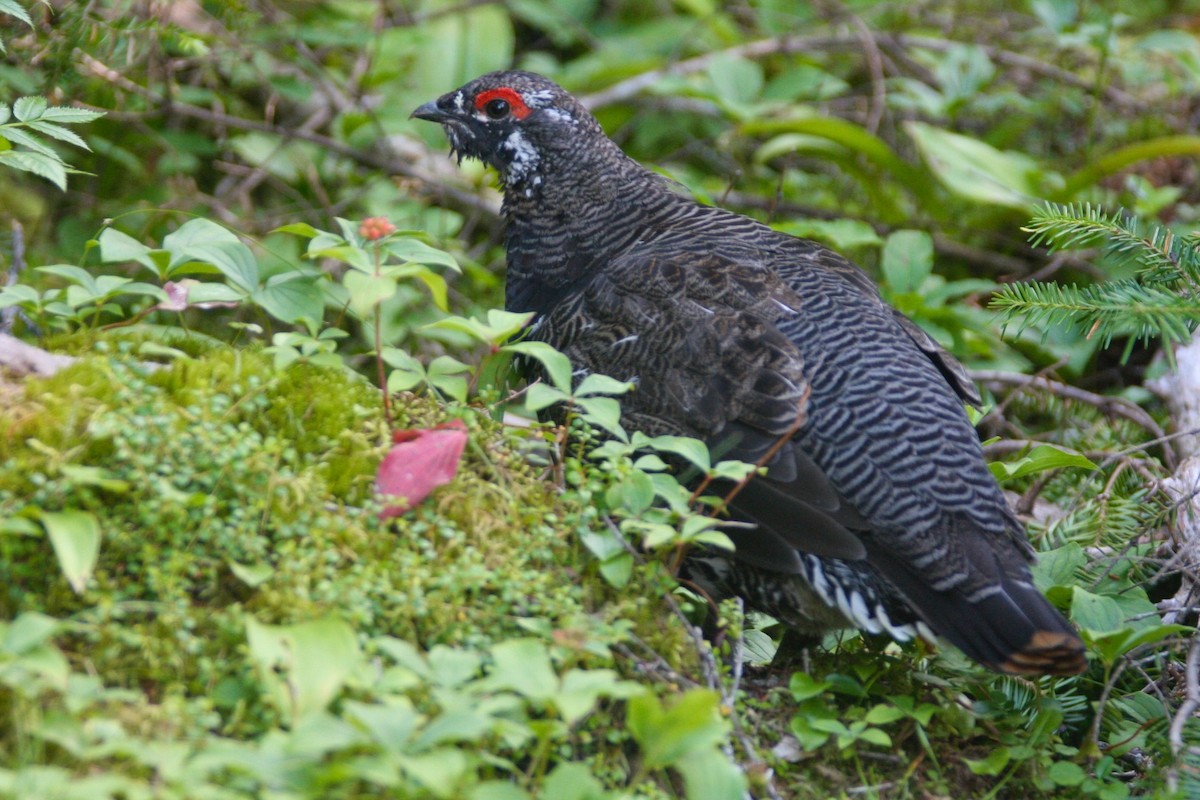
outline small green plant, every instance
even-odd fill
[[[68,173],[76,172],[45,139],[56,140],[86,150],[90,149],[85,141],[65,126],[90,122],[104,116],[103,112],[71,107],[51,107],[44,98],[37,97],[21,97],[10,106],[0,102],[0,165],[37,175],[50,181],[61,190],[66,191]],[[31,24],[28,17],[22,9],[10,0],[5,0],[0,10],[22,18],[27,24]]]
[[[1133,270],[1133,276],[1081,287],[1042,282],[1013,283],[1001,288],[993,298],[992,307],[1002,311],[1006,320],[1020,319],[1022,325],[1066,325],[1106,344],[1115,337],[1128,337],[1123,356],[1126,360],[1137,342],[1157,338],[1167,342],[1187,342],[1200,320],[1200,232],[1177,233],[1165,227],[1147,224],[1121,211],[1106,214],[1100,207],[1084,204],[1062,206],[1050,204],[1040,209],[1025,229],[1035,244],[1048,246],[1053,251],[1101,247],[1102,261],[1110,270]]]

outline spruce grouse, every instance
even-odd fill
[[[1075,674],[1086,668],[1083,643],[1031,582],[1032,549],[986,465],[962,403],[979,399],[963,368],[915,324],[885,303],[868,277],[849,261],[818,244],[783,234],[744,216],[700,204],[625,155],[579,102],[551,80],[526,71],[489,73],[417,109],[412,116],[442,124],[455,154],[489,163],[502,175],[507,236],[506,308],[536,314],[530,335],[569,355],[579,374],[598,373],[632,381],[637,388],[622,400],[623,421],[632,429],[697,437],[725,456],[756,463],[783,437],[791,435],[767,462],[767,475],[753,479],[737,497],[731,513],[754,526],[730,526],[737,553],[700,552],[686,563],[687,577],[718,598],[734,595],[808,634],[852,625],[904,641],[926,626],[990,669],[1017,674]]]

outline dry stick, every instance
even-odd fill
[[[1172,764],[1167,771],[1168,789],[1173,793],[1178,790],[1179,778],[1177,764],[1184,747],[1183,734],[1184,726],[1200,707],[1200,638],[1193,636],[1186,661],[1185,682],[1186,698],[1176,712],[1169,727],[1168,738],[1176,764]]]
[[[591,110],[630,99],[666,77],[686,75],[704,71],[713,60],[724,57],[752,58],[810,50],[830,49],[861,44],[858,33],[823,36],[785,35],[751,42],[680,61],[661,68],[648,71],[581,98],[582,105]],[[1094,90],[1093,83],[1071,72],[1022,54],[987,45],[970,43],[982,48],[989,57],[1002,64],[1016,67],[1071,85]],[[894,49],[903,50],[910,47],[942,51],[965,43],[918,36],[891,36],[884,34],[871,34],[876,46],[889,46]],[[1104,92],[1110,100],[1132,107],[1143,107],[1141,101],[1118,89],[1107,87]]]
[[[456,206],[492,219],[499,219],[499,200],[444,184],[429,172],[417,168],[398,154],[393,158],[385,154],[378,155],[351,147],[330,137],[310,132],[298,131],[282,126],[262,121],[237,117],[175,100],[170,100],[130,80],[88,54],[77,50],[76,56],[89,73],[123,89],[160,105],[158,113],[170,112],[241,130],[253,130],[315,143],[325,150],[350,159],[364,166],[414,179],[437,191],[426,190],[426,194],[436,194],[450,200]],[[140,118],[154,113],[125,113],[108,111],[108,117],[118,119]]]
[[[1041,376],[1031,376],[1017,373],[994,370],[970,370],[970,377],[977,382],[1017,386],[1021,388],[1037,388],[1064,399],[1073,400],[1091,405],[1111,416],[1118,416],[1133,422],[1148,431],[1157,439],[1165,438],[1165,432],[1151,416],[1138,406],[1124,399],[1101,395]],[[1166,442],[1162,444],[1166,466],[1174,468],[1176,459],[1173,449]]]

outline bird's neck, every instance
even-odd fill
[[[533,193],[506,191],[503,211],[506,221],[507,268],[506,287],[506,309],[543,313],[580,287],[604,264],[619,256],[640,239],[646,238],[673,203],[688,202],[670,192],[663,180],[622,154],[613,144],[615,156],[591,161],[572,160],[570,171],[543,174],[541,183]]]

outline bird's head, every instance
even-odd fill
[[[537,74],[520,71],[500,71],[486,74],[416,109],[411,115],[416,118],[441,123],[459,160],[465,157],[478,158],[501,172],[506,188],[532,196],[542,184],[551,161],[581,138],[604,134],[598,124],[579,102],[554,82]]]

